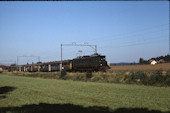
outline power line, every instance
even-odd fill
[[[143,28],[143,29],[135,30],[135,31],[127,32],[127,33],[121,33],[121,34],[117,34],[117,35],[103,36],[99,38],[93,39],[89,41],[110,41],[110,40],[114,40],[115,41],[115,40],[125,39],[126,36],[126,40],[127,38],[131,38],[132,36],[136,36],[139,35],[139,32],[141,36],[141,34],[144,35],[144,34],[148,34],[148,33],[155,33],[155,32],[158,33],[158,32],[161,32],[166,30],[169,30],[169,29],[163,29],[163,30],[154,30],[154,29],[160,29],[161,26],[168,26],[169,24],[167,23],[166,24],[160,24],[160,25],[152,26],[153,27]],[[145,32],[146,30],[154,30],[154,31],[148,31],[148,32]],[[145,32],[145,33],[140,33],[140,32]],[[118,38],[113,38],[113,37],[118,37]],[[136,33],[138,33],[137,35]],[[129,37],[127,37],[128,35]],[[130,34],[130,36],[129,35]],[[134,34],[135,33],[135,34]],[[131,37],[130,37],[131,36]]]
[[[136,46],[140,45],[144,45],[149,43],[145,41],[146,42],[139,42],[126,45],[116,46],[115,47],[111,46],[100,47],[98,48],[108,48],[109,47],[110,49],[119,48],[131,46],[135,46],[138,45]],[[159,42],[163,40],[168,40],[165,38],[160,39],[158,38],[151,38],[156,40],[150,40],[152,41],[148,40],[150,41],[149,44],[152,42]]]
[[[116,48],[125,47],[132,46],[136,46],[137,44],[137,46],[141,45],[150,44],[150,41],[149,43],[143,42],[144,43],[139,43],[126,45],[121,46],[117,47],[113,47]],[[159,41],[160,43],[161,40],[155,41],[152,42],[158,42]]]
[[[150,33],[156,33],[169,30],[170,29],[162,29],[164,30],[159,30],[147,32],[144,34],[140,34],[126,35],[122,36],[124,35],[120,36],[117,37],[115,34],[116,38],[110,37],[112,38],[107,38],[105,37],[98,39],[92,41],[108,41],[115,40],[113,41],[117,40],[124,39],[126,38],[126,39],[136,36],[140,35],[144,35],[147,34],[148,35]],[[129,37],[127,37],[127,36],[128,36]]]
[[[155,37],[144,39],[143,37],[141,38],[139,39],[141,40],[129,41],[121,43],[118,44],[132,43],[136,43],[135,42],[137,43],[142,41],[145,42],[152,40],[153,42],[153,40],[164,39],[159,37],[163,37],[161,36],[157,37]],[[168,36],[163,36],[166,37]]]

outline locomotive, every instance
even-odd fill
[[[95,54],[91,56],[85,56],[74,59],[72,61],[73,70],[76,71],[106,71],[104,70],[109,69],[109,66],[106,60],[105,61],[105,56],[97,55],[99,54]]]
[[[71,60],[66,60],[62,61],[62,65],[61,66],[61,61],[57,61],[44,63],[32,64],[24,65],[10,66],[8,70],[11,71],[22,71],[35,72],[39,71],[44,72],[46,72],[61,71],[59,70],[63,69],[67,71],[82,71],[80,72],[87,71],[105,71],[105,70],[110,68],[109,65],[106,60],[104,56],[98,54],[94,54],[90,56],[82,56],[75,58]]]

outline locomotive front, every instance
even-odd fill
[[[100,69],[98,70],[105,71],[106,69],[110,69],[110,67],[107,62],[105,58],[105,56],[99,56],[100,60],[99,61],[100,65]]]

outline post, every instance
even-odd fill
[[[62,43],[61,46],[61,60],[60,71],[62,70]]]
[[[41,68],[39,64],[38,66],[38,72],[40,72],[40,68]]]
[[[19,71],[21,71],[21,67],[19,67]]]
[[[97,45],[95,45],[95,53],[97,53]]]
[[[17,58],[17,64],[15,65],[18,65],[18,55]]]
[[[51,64],[49,64],[48,67],[48,71],[51,72]]]
[[[38,56],[38,59],[40,63],[40,56]]]
[[[31,66],[31,73],[33,70],[33,66]]]
[[[24,73],[26,71],[26,67],[24,65]]]

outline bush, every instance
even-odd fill
[[[87,72],[86,75],[87,80],[88,79],[92,78],[92,72]]]
[[[166,76],[170,76],[170,71],[169,69],[166,73]]]
[[[170,86],[170,77],[167,77],[167,78],[164,83],[164,85],[169,86]]]
[[[135,74],[139,77],[136,78],[140,81],[136,81],[141,84],[147,85],[149,81],[149,79],[146,73],[142,71],[140,71]]]
[[[120,78],[116,78],[113,82],[116,83],[120,83]]]
[[[137,72],[132,72],[127,75],[125,75],[124,79],[126,84],[127,83],[131,83],[142,84],[147,85],[149,80],[149,78],[148,78],[146,73],[142,71],[135,71]]]
[[[76,80],[85,81],[87,77],[86,76],[84,73],[80,73],[82,74],[77,74],[76,76]]]
[[[94,76],[91,78],[91,81],[96,82],[98,82],[102,80],[102,77],[100,76],[96,76],[98,75]]]
[[[166,77],[162,76],[162,70],[157,70],[151,74],[150,81],[150,85],[154,85],[163,83],[163,82],[165,78]]]
[[[4,72],[0,70],[0,74]]]
[[[157,70],[151,74],[150,80],[150,84],[149,85],[165,86],[170,86],[170,75],[168,70],[166,74],[167,75],[163,75],[163,70]]]
[[[64,78],[66,74],[66,71],[65,70],[61,70],[61,73],[60,78]]]

